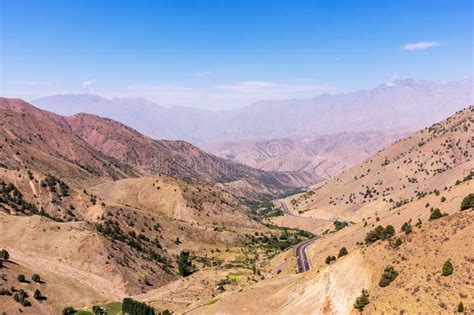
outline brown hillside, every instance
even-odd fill
[[[446,187],[453,186],[456,182],[461,181],[474,169],[474,141],[472,137],[474,133],[474,107],[470,107],[439,123],[424,129],[394,144],[362,163],[349,169],[333,179],[314,187],[305,193],[296,197],[292,197],[290,203],[296,210],[316,214],[321,210],[357,218],[361,220],[363,216],[372,215],[378,212],[401,206],[406,203],[418,200],[429,194],[435,194],[441,198]]]

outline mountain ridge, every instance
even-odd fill
[[[153,138],[161,138],[186,140],[196,144],[210,142],[250,138],[254,139],[317,135],[347,131],[375,130],[407,126],[414,129],[436,122],[460,109],[463,105],[474,102],[474,81],[472,77],[464,80],[444,83],[410,79],[392,81],[370,89],[337,94],[326,94],[306,99],[268,100],[260,101],[238,109],[223,111],[200,110],[187,107],[164,107],[142,99],[108,99],[90,96],[101,101],[92,103],[86,100],[77,99],[75,95],[59,95],[33,100],[33,104],[60,114],[69,115],[84,112],[109,117],[126,124]]]

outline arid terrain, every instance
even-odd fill
[[[312,266],[311,272],[294,275],[295,261],[291,251],[276,258],[267,271],[275,276],[238,293],[223,295],[219,298],[194,305],[187,309],[190,313],[203,314],[226,313],[230,314],[259,312],[289,314],[293,312],[331,314],[359,313],[353,306],[364,288],[368,293],[368,303],[364,308],[364,313],[454,313],[461,302],[468,313],[474,311],[472,303],[474,288],[472,283],[474,258],[470,249],[474,239],[473,228],[474,217],[472,211],[460,211],[463,201],[473,197],[473,138],[474,108],[470,107],[439,123],[424,129],[396,143],[338,176],[299,195],[287,197],[294,213],[299,213],[302,217],[279,217],[272,220],[281,225],[313,224],[312,232],[322,236],[310,246],[308,252]],[[380,286],[381,275],[387,267],[393,267],[397,275],[388,285]],[[319,219],[335,218],[348,223],[347,227],[338,228],[336,224],[319,221]],[[443,266],[449,260],[454,267],[452,274],[443,275]],[[381,236],[388,225],[394,227],[387,237]],[[342,247],[349,253],[340,255]],[[374,232],[380,225],[383,232]]]
[[[473,0],[324,1],[304,0],[175,1],[163,0],[0,0],[0,315],[474,315],[474,135]]]
[[[301,170],[286,172],[260,170],[211,155],[183,141],[156,141],[112,120],[86,114],[64,117],[38,109],[18,99],[1,99],[0,228],[0,250],[5,249],[10,256],[2,261],[0,282],[2,310],[8,313],[45,314],[58,313],[68,306],[81,310],[90,310],[94,304],[114,308],[127,296],[146,303],[159,312],[167,310],[177,313],[205,314],[304,313],[340,314],[355,313],[354,304],[363,289],[369,292],[369,302],[364,308],[368,313],[389,312],[452,312],[461,301],[469,310],[473,299],[472,267],[473,261],[469,249],[473,241],[473,211],[459,211],[464,199],[472,192],[474,108],[470,107],[445,120],[405,137],[354,166],[349,167],[380,146],[402,136],[395,133],[341,134],[328,141],[342,146],[324,146],[324,138],[315,141],[314,147],[336,157],[328,161],[336,167],[323,168],[328,179],[296,195],[284,196],[312,177]],[[295,246],[316,236],[316,240],[303,249],[309,271],[296,274]],[[379,285],[380,276],[387,267],[393,267],[398,276],[384,288]],[[368,149],[358,156],[349,153],[356,148],[343,144],[359,142]],[[455,270],[448,276],[441,276],[443,263],[450,260]],[[296,157],[311,158],[286,147],[287,162]],[[259,159],[253,141],[246,150],[237,151]],[[342,151],[351,156],[349,161],[336,159]],[[308,173],[317,172],[316,162],[311,160]],[[390,225],[393,229],[387,237],[383,229]]]

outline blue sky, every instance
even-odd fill
[[[219,109],[244,106],[259,99],[308,97],[327,92],[333,93],[371,87],[395,78],[410,78],[443,81],[457,80],[473,75],[473,0],[427,0],[277,1],[185,1],[173,0],[167,1],[1,0],[1,71],[0,94],[9,97],[21,97],[28,100],[57,93],[93,93],[109,97],[145,97],[165,106],[180,105]]]

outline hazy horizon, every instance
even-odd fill
[[[166,107],[183,106],[204,109],[231,109],[243,107],[261,100],[276,99],[310,98],[325,93],[337,93],[366,89],[397,78],[409,78],[441,82],[458,80],[472,76],[472,2],[459,0],[444,6],[445,1],[401,1],[395,6],[386,1],[334,2],[302,2],[295,6],[291,2],[247,1],[227,3],[201,1],[185,4],[165,1],[145,2],[77,1],[65,5],[58,1],[8,1],[1,1],[2,28],[0,94],[7,97],[19,97],[29,101],[54,94],[92,93],[107,97],[137,97],[144,98]]]

